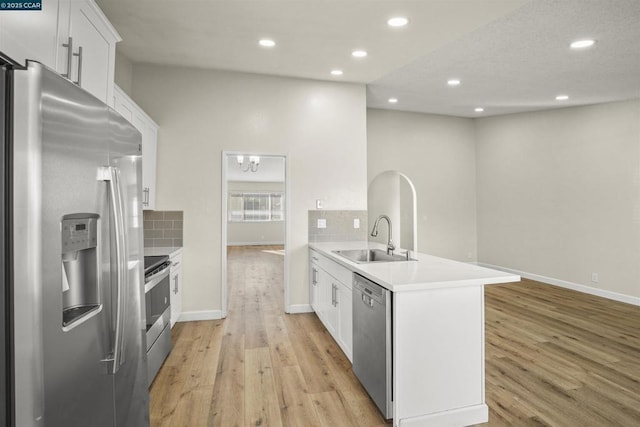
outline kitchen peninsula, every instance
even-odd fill
[[[410,253],[411,261],[355,263],[335,252],[353,249],[387,249],[384,245],[368,242],[337,242],[333,243],[310,243],[311,305],[326,326],[327,318],[322,301],[323,291],[319,287],[317,277],[328,277],[332,287],[352,288],[352,281],[348,279],[355,273],[391,291],[392,365],[392,412],[394,426],[468,425],[486,422],[488,418],[488,408],[485,402],[484,353],[484,285],[520,281],[519,276],[478,266],[419,253]],[[363,302],[356,298],[340,300],[339,290],[333,298],[333,304],[339,313],[336,327],[327,327],[347,356],[352,360],[352,344],[356,339],[341,331],[341,323],[350,328],[352,312],[348,310],[352,300],[352,308]],[[354,326],[353,335],[360,333]]]

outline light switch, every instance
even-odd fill
[[[323,209],[323,203],[322,199],[317,199],[316,202],[316,208],[319,209]]]
[[[317,228],[319,229],[323,229],[327,227],[326,219],[318,219],[317,222]]]
[[[353,228],[355,229],[359,229],[360,227],[360,219],[358,218],[354,218],[353,223]]]

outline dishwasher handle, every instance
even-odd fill
[[[388,291],[379,285],[360,275],[354,272],[353,278],[353,282],[354,290],[356,290],[363,295],[367,297],[367,301],[362,300],[372,306],[374,300],[380,304],[385,306],[387,297],[386,295]]]
[[[370,297],[370,296],[363,294],[361,294],[361,299],[364,304],[370,308],[373,309],[373,298]]]

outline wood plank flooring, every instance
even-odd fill
[[[486,399],[490,409],[490,425],[607,426],[640,426],[640,307],[616,302],[524,279],[521,283],[486,287],[486,341]]]
[[[350,363],[314,314],[284,315],[282,281],[283,262],[282,247],[230,247],[228,252],[229,314],[226,320],[179,323],[173,329],[174,348],[151,387],[151,426],[387,426],[351,371]],[[486,396],[490,411],[490,421],[482,426],[640,426],[640,308],[523,279],[521,283],[486,287]]]
[[[229,311],[226,320],[177,323],[173,330],[174,347],[151,387],[151,426],[378,426],[387,425],[351,371],[350,363],[314,314],[284,315],[283,298],[283,248],[276,246],[230,247],[228,251]]]

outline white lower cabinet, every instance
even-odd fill
[[[310,283],[311,303],[312,307],[326,328],[343,351],[350,361],[352,361],[353,332],[352,327],[352,295],[351,272],[333,261],[310,249]],[[335,277],[339,276],[340,280]]]
[[[170,272],[171,284],[170,296],[171,312],[171,328],[178,321],[182,310],[183,269],[182,262],[182,251],[180,250],[171,254],[170,260],[171,262]]]
[[[338,321],[337,310],[335,303],[335,291],[336,287],[334,278],[321,269],[319,285],[320,283],[320,303],[323,323],[332,336],[336,339],[337,325]]]
[[[312,258],[310,265],[310,301],[312,308],[317,314],[319,310],[319,285],[318,281],[319,277],[319,267],[314,263]]]
[[[352,293],[352,288],[338,282],[336,292],[338,325],[337,332],[337,341],[347,356],[350,361],[352,361],[353,335],[353,309],[352,302],[353,298]]]

